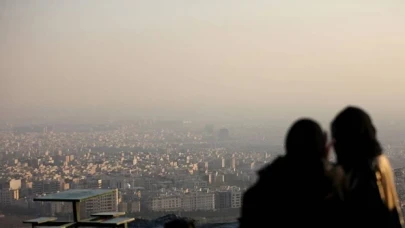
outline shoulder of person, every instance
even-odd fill
[[[257,172],[258,177],[258,182],[263,181],[263,179],[267,179],[268,177],[273,176],[273,174],[278,172],[279,170],[283,168],[285,164],[285,160],[284,156],[280,156],[276,158],[272,161],[272,162],[266,165],[261,169]]]
[[[325,164],[325,170],[327,174],[327,175],[336,180],[343,181],[344,177],[345,177],[345,173],[343,168],[339,165],[328,162],[328,163]]]
[[[242,200],[245,201],[249,201],[255,198],[259,195],[261,190],[260,181],[257,181],[255,184],[250,187],[243,193]]]
[[[346,180],[346,178],[344,170],[340,165],[329,163],[327,170],[326,168],[327,175],[331,180],[332,186],[334,190],[333,190],[332,194],[335,198],[336,196],[339,198],[343,199],[344,192],[347,187]]]

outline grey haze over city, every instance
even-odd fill
[[[288,121],[298,116],[309,115],[327,120],[339,109],[348,104],[355,104],[366,108],[377,117],[388,116],[399,119],[405,114],[405,110],[399,103],[405,95],[404,61],[405,57],[405,4],[401,1],[351,1],[347,0],[331,3],[317,0],[305,1],[244,1],[240,0],[206,1],[103,1],[16,1],[6,0],[0,2],[0,41],[1,117],[71,115],[91,117],[103,116],[165,116],[197,118],[247,118],[260,119],[288,117]]]
[[[234,222],[239,212],[241,194],[255,181],[257,170],[283,152],[284,136],[293,121],[301,117],[315,118],[327,132],[333,117],[347,105],[360,106],[370,113],[378,129],[378,135],[395,169],[405,166],[405,105],[405,2],[401,0],[280,1],[272,0],[217,0],[213,1],[161,0],[125,0],[51,1],[0,0],[0,164],[0,189],[7,187],[12,191],[18,190],[21,197],[7,198],[10,190],[4,191],[0,203],[0,215],[6,205],[20,212],[12,214],[30,217],[40,208],[31,200],[38,195],[79,188],[117,188],[120,196],[115,209],[123,210],[132,215],[154,218],[171,213],[197,217],[206,222]],[[63,205],[49,209],[44,207],[39,212],[45,216],[65,216],[69,209]],[[207,203],[202,207],[186,205],[190,192]],[[225,192],[239,203],[218,203],[219,192]],[[168,208],[159,208],[168,197],[179,203]],[[84,216],[95,211],[86,207]]]

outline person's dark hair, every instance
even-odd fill
[[[192,221],[188,221],[184,219],[176,219],[174,220],[169,222],[164,225],[164,228],[195,228],[194,222]]]
[[[315,158],[317,159],[326,157],[326,133],[322,129],[318,123],[313,120],[309,119],[301,119],[296,121],[289,130],[287,134],[285,145],[286,145],[286,152],[287,156],[291,157],[308,158]]]
[[[382,153],[382,149],[376,137],[376,130],[369,115],[361,109],[356,107],[348,107],[341,111],[337,116],[332,123],[331,127],[332,135],[334,142],[335,151],[337,155],[338,162],[345,165],[362,162],[367,162]]]

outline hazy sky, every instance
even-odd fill
[[[336,1],[314,0],[273,0],[93,0],[61,1],[31,0],[0,0],[0,108],[2,116],[16,115],[16,110],[90,110],[101,113],[118,111],[125,113],[153,111],[164,115],[168,113],[194,113],[200,115],[220,115],[261,116],[290,114],[295,115],[331,115],[347,104],[358,104],[375,113],[405,115],[404,99],[405,95],[405,2],[401,0],[342,0]]]

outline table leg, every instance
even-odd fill
[[[75,224],[76,222],[76,224],[72,226],[74,227],[78,227],[77,223],[80,221],[80,203],[78,202],[72,202],[73,212],[73,218]]]
[[[80,203],[78,202],[73,202],[73,219],[75,223],[78,222],[79,222],[80,218]]]

